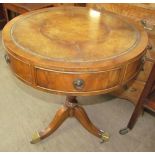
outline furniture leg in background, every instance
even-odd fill
[[[4,3],[3,5],[7,22],[16,16],[22,14],[26,12],[32,11],[44,8],[51,7],[67,6],[83,6],[84,8],[85,4],[86,3],[11,3],[13,4],[9,3]]]
[[[3,28],[6,23],[7,19],[5,18],[5,14],[4,9],[2,4],[0,4],[0,30]]]
[[[155,112],[155,63],[152,68],[151,72],[148,79],[142,92],[138,102],[137,105],[136,105],[131,117],[126,128],[120,130],[120,134],[124,135],[125,134],[129,132],[134,126],[140,114],[144,108],[146,108],[154,112]]]

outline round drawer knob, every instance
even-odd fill
[[[84,80],[81,79],[77,79],[73,81],[73,84],[74,88],[78,90],[83,88],[84,84]]]

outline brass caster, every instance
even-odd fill
[[[120,130],[119,132],[122,136],[123,135],[127,134],[130,130],[130,129],[126,127],[126,128]]]
[[[108,142],[110,138],[109,133],[106,132],[101,130],[100,137],[101,135],[101,142],[100,143]]]
[[[30,142],[31,144],[35,144],[39,142],[41,139],[39,133],[37,131],[33,134],[32,139]]]

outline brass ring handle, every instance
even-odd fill
[[[6,55],[5,53],[4,57],[7,64],[11,63],[10,62],[10,59],[7,53]]]
[[[73,81],[73,85],[75,89],[79,90],[83,88],[84,84],[84,80],[80,79],[77,79]]]
[[[148,22],[144,19],[140,21],[142,22],[141,23],[144,27],[144,29],[151,31],[153,30],[155,25],[154,24],[150,25],[152,24],[148,24]]]

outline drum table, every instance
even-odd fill
[[[10,66],[15,75],[21,80],[32,87],[53,93],[67,95],[66,100],[63,107],[57,112],[53,120],[45,130],[36,133],[31,143],[35,143],[45,138],[55,131],[63,122],[68,116],[74,117],[90,132],[105,141],[109,138],[105,131],[100,130],[92,124],[83,108],[79,106],[75,96],[94,95],[108,93],[121,87],[134,78],[142,68],[144,61],[148,39],[146,33],[139,24],[118,15],[105,11],[101,12],[82,7],[56,7],[54,8],[42,9],[24,14],[17,17],[10,21],[5,27],[2,34],[4,46],[7,53],[5,56],[6,61]]]

